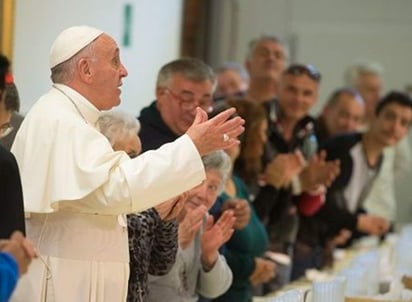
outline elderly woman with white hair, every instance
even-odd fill
[[[148,274],[159,276],[166,274],[171,268],[175,261],[177,249],[177,229],[176,216],[182,210],[185,199],[185,193],[175,198],[143,212],[127,215],[127,223],[129,239],[130,269],[130,273],[128,289],[127,301],[139,302],[146,301],[148,292],[147,285]],[[110,111],[101,115],[98,120],[98,125],[102,134],[108,138],[115,151],[124,151],[132,158],[138,156],[141,150],[141,145],[138,133],[140,129],[140,125],[137,119],[121,111]],[[120,224],[123,220],[122,217],[119,217]]]
[[[149,276],[149,301],[162,302],[166,299],[170,302],[193,302],[198,301],[200,295],[206,298],[212,299],[221,295],[229,289],[233,279],[232,273],[223,255],[219,255],[219,248],[231,238],[235,221],[233,210],[226,210],[215,223],[213,217],[207,212],[215,202],[218,195],[222,192],[231,168],[230,159],[224,151],[217,151],[202,157],[203,162],[206,172],[206,180],[198,186],[188,191],[188,197],[183,210],[178,217],[179,225],[178,236],[179,248],[175,264],[167,275],[161,277]]]

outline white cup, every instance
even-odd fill
[[[290,290],[276,297],[271,299],[270,302],[302,302],[303,298],[303,295],[301,291],[297,290]]]
[[[345,296],[349,297],[364,296],[368,296],[368,287],[366,282],[364,281],[367,276],[367,272],[364,267],[351,267],[341,272],[341,275],[346,278],[346,283]]]
[[[345,292],[346,278],[342,277],[337,277],[334,279],[329,281],[319,282],[313,282],[312,287],[312,302],[344,302]]]
[[[379,283],[380,275],[379,266],[380,260],[378,251],[374,250],[360,255],[353,260],[351,267],[358,268],[365,268],[366,274],[363,284],[367,284],[368,290],[368,295],[372,296],[379,293]]]

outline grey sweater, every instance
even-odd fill
[[[177,254],[176,261],[171,270],[168,274],[160,277],[149,275],[149,297],[148,301],[155,302],[196,302],[201,295],[207,298],[214,298],[220,296],[228,290],[232,282],[232,273],[223,255],[219,255],[218,259],[211,271],[205,272],[202,267],[201,263],[200,230],[192,242],[187,248],[183,250],[179,247]]]

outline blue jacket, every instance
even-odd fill
[[[15,260],[11,255],[7,253],[1,252],[0,255],[0,302],[4,302],[8,301],[17,283],[18,277],[19,275],[17,262]]]

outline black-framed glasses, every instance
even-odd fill
[[[6,123],[0,126],[0,138],[4,138],[5,137],[12,132],[14,128],[13,127],[10,123]]]
[[[198,106],[207,111],[210,110],[212,103],[212,97],[210,96],[205,96],[201,97],[196,103],[196,99],[194,93],[189,91],[182,91],[181,93],[177,93],[172,90],[173,89],[167,88],[166,89],[171,96],[177,100],[178,100],[180,105],[182,109],[187,110],[192,110],[196,108]]]
[[[313,81],[320,82],[321,80],[321,74],[313,65],[307,64],[309,65],[301,64],[292,64],[285,70],[284,74],[299,76],[300,75],[306,75],[310,77]]]

